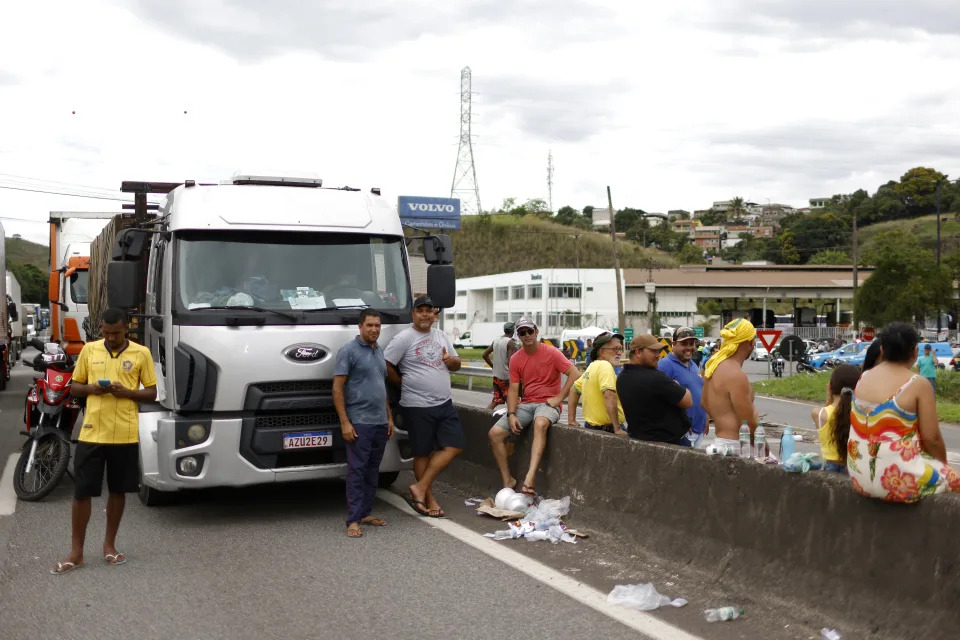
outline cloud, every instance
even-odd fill
[[[510,22],[533,29],[548,16],[549,28],[558,30],[612,14],[584,0],[519,0],[506,5],[496,0],[461,0],[451,3],[436,3],[425,0],[366,0],[360,3],[349,0],[275,0],[268,5],[258,0],[212,0],[204,3],[191,0],[137,0],[131,6],[137,15],[177,36],[215,47],[238,59],[256,61],[290,51],[305,50],[341,60],[362,60],[398,44],[432,36],[447,36],[458,32]],[[571,28],[565,36],[575,38],[580,29]]]
[[[751,35],[789,36],[802,40],[820,40],[824,42],[851,39],[863,39],[914,40],[925,35],[960,36],[960,6],[952,0],[914,0],[908,3],[897,0],[804,0],[800,2],[788,0],[730,0],[717,4],[715,16],[706,22],[725,32]]]
[[[613,81],[586,85],[579,81],[567,83],[547,81],[529,77],[509,76],[483,77],[481,94],[482,108],[492,110],[494,118],[513,119],[522,133],[547,142],[581,142],[606,128],[614,118],[616,105],[615,98],[623,92],[628,83]]]

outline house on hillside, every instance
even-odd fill
[[[831,198],[810,198],[809,201],[810,209],[821,209],[826,207],[830,202]]]
[[[693,241],[696,246],[708,252],[714,252],[719,251],[721,244],[721,235],[723,232],[723,227],[711,225],[712,226],[698,226],[693,229]]]

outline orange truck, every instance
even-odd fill
[[[50,273],[48,290],[51,312],[51,342],[61,343],[69,355],[78,355],[86,340],[84,322],[88,316],[90,243],[117,212],[50,212]]]

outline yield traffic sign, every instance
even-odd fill
[[[771,352],[779,340],[782,334],[782,330],[757,330],[757,336],[768,352]]]

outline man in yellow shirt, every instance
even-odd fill
[[[623,437],[628,435],[624,429],[625,419],[622,407],[618,398],[616,386],[617,378],[615,367],[619,365],[623,352],[623,335],[604,332],[594,339],[591,355],[591,363],[576,382],[568,397],[568,425],[578,426],[576,419],[576,410],[580,395],[583,395],[583,414],[586,428],[605,431]]]
[[[104,559],[110,566],[126,563],[126,557],[116,549],[115,540],[125,505],[125,493],[139,491],[138,403],[155,401],[156,395],[156,380],[152,356],[147,348],[126,339],[127,321],[125,313],[118,309],[108,309],[104,314],[100,327],[104,340],[87,343],[79,354],[73,374],[70,394],[88,398],[74,457],[75,497],[72,506],[72,549],[70,555],[50,571],[58,576],[83,564],[83,550],[86,531],[91,514],[91,498],[101,494],[105,467],[109,494],[106,507],[106,531],[103,547]]]

